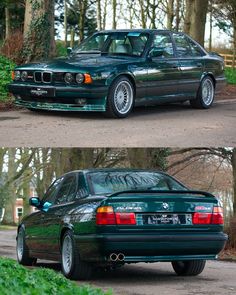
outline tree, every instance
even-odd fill
[[[27,62],[34,60],[41,59],[46,59],[54,56],[55,51],[54,28],[54,0],[26,0],[25,16],[24,31],[24,41],[22,53],[23,59]]]
[[[185,20],[184,31],[197,41],[203,46],[204,46],[205,27],[206,25],[206,17],[208,9],[208,0],[203,0],[205,1],[199,0],[186,0],[186,9]]]

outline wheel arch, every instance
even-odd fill
[[[60,248],[61,250],[62,246],[63,237],[67,230],[68,231],[72,231],[73,233],[73,229],[72,225],[68,225],[64,226],[61,230],[60,237]]]
[[[136,85],[135,78],[132,73],[128,72],[122,72],[124,73],[120,73],[116,75],[109,79],[108,86],[109,84],[109,90],[110,88],[115,81],[119,78],[123,76],[129,79],[132,84],[134,91],[134,95],[136,95]]]
[[[204,78],[209,77],[211,78],[214,84],[214,88],[216,88],[216,80],[214,74],[211,72],[204,72],[201,78],[201,82],[202,82]]]

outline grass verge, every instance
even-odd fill
[[[235,69],[231,68],[226,68],[225,71],[225,75],[228,83],[231,84],[235,84],[236,86],[236,67]]]
[[[0,225],[0,231],[5,230],[16,230],[17,228],[17,226],[5,225]]]
[[[78,286],[76,283],[66,279],[60,274],[52,270],[43,268],[30,270],[20,265],[15,261],[11,259],[5,258],[0,258],[0,294],[3,295],[23,295],[36,295],[57,294],[68,295],[72,294],[81,295],[112,295],[112,291],[103,292],[101,289],[97,289],[92,287],[88,285],[84,285]]]

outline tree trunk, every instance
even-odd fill
[[[181,0],[177,0],[176,7],[176,23],[175,30],[178,31],[179,31],[180,21],[180,14]]]
[[[172,30],[174,15],[174,0],[168,0],[167,13],[167,28],[168,30]]]
[[[101,0],[97,0],[97,30],[101,30],[102,28],[102,24],[101,9]]]
[[[184,24],[184,32],[188,34],[190,33],[191,21],[192,7],[193,9],[194,0],[186,0],[186,10]]]
[[[106,22],[107,12],[107,0],[105,0],[104,5],[103,15],[102,26],[103,31],[104,30],[106,26]]]
[[[79,44],[83,41],[84,37],[85,24],[86,10],[87,12],[88,1],[86,0],[80,0],[79,3],[79,9],[80,13],[79,18]]]
[[[234,192],[233,211],[234,216],[236,219],[236,148],[233,149],[232,158],[232,162],[233,178],[233,194]]]
[[[210,29],[209,44],[208,48],[209,46],[208,50],[209,49],[210,52],[212,49],[212,37],[213,21],[213,10],[212,12],[213,7],[212,2],[214,0],[210,0],[210,9],[209,7],[210,13]]]
[[[112,14],[113,12],[112,17],[112,29],[116,29],[117,23],[116,19],[117,9],[117,0],[112,0]]]
[[[7,188],[8,196],[8,198],[6,198],[5,211],[4,220],[3,218],[3,223],[8,224],[12,224],[14,223],[13,214],[14,207],[16,199],[16,191],[14,186],[13,183],[10,183]],[[16,149],[14,148],[9,148],[8,151],[8,179],[12,178],[14,176],[16,169],[15,165],[15,161]]]
[[[6,27],[5,31],[6,29],[5,34],[5,39],[7,40],[9,38],[10,34],[10,15],[9,8],[7,7],[5,7],[5,27]]]
[[[34,60],[42,59],[46,59],[54,56],[55,51],[54,28],[54,0],[26,0],[25,16],[24,31],[24,42],[22,51],[23,59],[27,62]]]
[[[190,19],[191,26],[190,24],[190,29],[189,33],[192,38],[194,39],[204,47],[204,40],[205,32],[206,18],[208,7],[208,0],[203,0],[205,1],[199,0],[194,0],[193,4],[191,17]]]
[[[73,48],[74,46],[74,42],[75,32],[74,28],[71,28],[71,34],[70,32],[71,37],[70,42],[70,47]]]
[[[64,24],[65,40],[65,47],[67,47],[68,36],[68,32],[67,17],[68,10],[67,7],[67,0],[64,0]]]

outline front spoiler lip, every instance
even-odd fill
[[[15,102],[15,105],[31,109],[49,110],[54,111],[77,111],[75,112],[81,111],[79,112],[85,111],[89,111],[104,112],[107,110],[106,109],[105,105],[100,105],[96,104],[92,105],[93,104],[87,104],[83,106],[78,106],[74,104],[51,103],[31,102],[26,101],[17,99]]]

